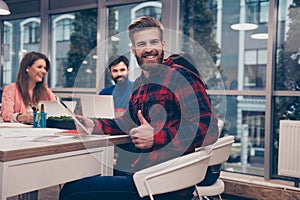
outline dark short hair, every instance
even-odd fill
[[[152,17],[148,16],[143,16],[133,21],[128,27],[128,31],[129,37],[132,43],[133,43],[133,37],[134,33],[144,30],[147,28],[158,28],[158,29],[160,33],[160,38],[162,42],[163,40],[163,32],[164,28],[162,24],[156,19]]]
[[[124,63],[128,69],[129,67],[129,61],[126,56],[120,55],[122,56],[118,55],[113,55],[115,56],[111,56],[109,60],[109,69],[111,69],[111,67],[121,62],[125,62]]]
[[[189,70],[197,74],[198,75],[200,75],[196,67],[194,66],[196,66],[194,62],[193,61],[192,57],[188,53],[184,52],[181,52],[177,54],[173,54],[169,56],[173,61],[174,63],[182,66],[183,67],[184,67]]]

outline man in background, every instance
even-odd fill
[[[109,72],[115,84],[115,85],[108,86],[104,88],[100,91],[99,95],[113,95],[114,103],[115,113],[123,113],[127,107],[130,95],[130,92],[132,88],[133,84],[133,82],[128,79],[129,67],[129,63],[128,59],[124,56],[114,55],[116,56],[112,56],[109,60]]]
[[[133,84],[128,78],[129,68],[129,63],[128,58],[124,56],[115,55],[109,58],[109,72],[112,78],[115,83],[115,85],[108,86],[104,88],[100,91],[99,95],[113,95],[114,104],[115,112],[116,117],[123,114],[128,104],[129,98],[130,98],[130,94]],[[118,145],[116,149],[115,148],[116,154],[116,164],[114,170],[114,175],[118,175],[123,174],[122,169],[129,167],[134,158],[133,156],[129,156],[126,154],[131,154],[132,144],[121,144],[123,145]]]

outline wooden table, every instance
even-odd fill
[[[98,175],[112,175],[113,163],[114,145],[128,143],[130,138],[126,136],[86,136],[74,138],[75,137],[59,137],[50,142],[43,138],[59,131],[56,129],[51,129],[15,128],[11,129],[5,128],[0,128],[0,196],[1,200],[5,200],[9,197],[52,186],[89,176]],[[6,132],[14,132],[11,136]]]

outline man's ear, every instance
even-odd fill
[[[131,44],[130,48],[132,53],[135,55],[135,47]]]
[[[162,46],[163,50],[166,50],[166,43],[164,39],[162,42]]]

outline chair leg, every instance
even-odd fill
[[[149,196],[151,200],[155,200],[154,199],[153,195],[150,194]]]
[[[205,196],[203,196],[203,197],[198,195],[199,200],[211,200],[209,197]],[[222,200],[221,194],[218,195],[218,196],[220,200]]]

